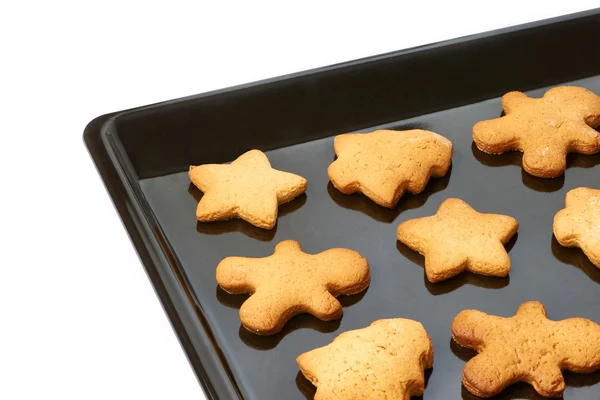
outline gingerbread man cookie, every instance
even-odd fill
[[[405,191],[416,194],[423,191],[430,177],[443,177],[450,167],[452,154],[452,143],[442,136],[429,131],[416,129],[405,131],[379,130],[365,134],[345,134],[337,136],[334,141],[334,149],[338,158],[328,167],[328,174],[334,187],[344,194],[362,193],[379,205],[389,208],[394,208]]]
[[[521,304],[515,316],[508,318],[493,316],[474,310],[463,311],[456,316],[452,324],[453,339],[460,345],[476,350],[479,354],[467,362],[463,374],[463,383],[467,390],[480,397],[490,397],[500,392],[509,385],[518,382],[530,383],[541,396],[560,397],[565,389],[565,384],[561,369],[582,373],[589,373],[600,369],[600,325],[587,319],[573,318],[557,321],[547,320],[545,307],[535,300]]]
[[[279,171],[272,168],[266,155],[258,150],[252,150],[243,154],[230,164],[208,164],[197,166],[190,166],[189,175],[191,180],[204,194],[197,207],[196,217],[201,222],[225,220],[238,217],[260,228],[271,229],[275,226],[279,205],[288,202],[305,192],[307,185],[306,179],[302,177],[291,173]]]
[[[369,327],[342,333],[330,345],[304,353],[297,358],[297,362],[303,375],[318,388],[314,400],[384,400],[388,399],[409,400],[411,396],[420,396],[424,390],[424,370],[433,367],[433,350],[432,343],[421,323],[412,320],[399,318],[374,321]]]
[[[273,255],[263,258],[227,257],[217,265],[216,276],[219,286],[227,292],[234,294],[251,294],[250,298],[243,303],[240,309],[240,318],[244,327],[251,332],[263,335],[270,335],[279,332],[288,320],[299,313],[308,313],[324,321],[339,319],[343,312],[341,305],[335,296],[356,294],[366,289],[370,282],[370,272],[367,260],[355,251],[341,248],[330,249],[315,255],[304,253],[297,241],[287,240],[277,244]]]
[[[569,247],[580,247],[594,265],[600,268],[600,190],[582,187],[568,191],[566,198],[566,208],[559,211],[555,216],[553,226],[554,234],[557,240],[562,246]]]
[[[517,150],[523,153],[522,163],[525,171],[532,175],[543,178],[552,178],[562,175],[566,169],[566,157],[569,151],[588,155],[600,152],[600,133],[594,129],[600,125],[600,97],[584,88],[563,86],[550,89],[539,99],[530,98],[521,92],[510,92],[502,97],[502,106],[506,115],[496,119],[478,122],[473,129],[473,139],[480,150],[489,154],[499,154],[509,151]]]
[[[493,214],[485,214],[477,212],[462,200],[452,198],[444,201],[434,216],[419,218],[406,221],[399,225],[397,231],[397,239],[425,257],[425,271],[429,282],[438,282],[452,277],[465,270],[484,275],[504,277],[509,273],[511,265],[510,260],[504,245],[516,232],[518,228],[518,222],[510,216]]]

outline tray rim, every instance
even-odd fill
[[[195,305],[183,276],[177,272],[177,260],[140,191],[137,174],[121,154],[123,150],[116,136],[115,121],[123,115],[206,97],[210,97],[254,87],[264,86],[305,76],[383,60],[408,54],[520,31],[592,16],[600,16],[600,7],[579,12],[489,31],[353,60],[242,84],[101,115],[89,122],[84,129],[83,136],[84,142],[125,229],[132,243],[191,366],[208,399],[244,399],[231,374],[224,365],[221,353],[212,336],[211,330],[201,309]],[[202,346],[195,346],[199,339]]]

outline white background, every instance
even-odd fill
[[[0,399],[50,398],[73,399],[204,399],[203,394],[110,201],[82,142],[82,132],[88,121],[101,114],[408,47],[593,8],[599,0],[541,1],[400,1],[394,5],[371,2],[368,9],[353,8],[349,2],[304,1],[288,5],[264,2],[188,1],[0,1],[0,229],[2,233],[0,267]]]

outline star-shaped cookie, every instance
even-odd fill
[[[434,216],[419,218],[406,221],[399,225],[397,231],[397,239],[425,257],[425,271],[429,282],[438,282],[452,277],[465,270],[484,275],[504,277],[509,273],[511,265],[510,260],[504,245],[516,232],[518,228],[518,222],[512,217],[503,215],[478,213],[466,203],[460,199],[450,198],[443,202]]]
[[[243,303],[240,309],[240,318],[243,326],[251,332],[263,335],[270,335],[279,332],[288,320],[299,313],[308,313],[324,321],[334,320],[342,317],[343,309],[336,296],[356,294],[366,289],[370,282],[370,272],[367,260],[355,251],[341,248],[330,249],[315,255],[304,253],[297,241],[287,240],[277,244],[273,255],[263,258],[227,257],[217,265],[216,276],[219,286],[228,293],[237,294],[251,293],[250,298]]]
[[[369,327],[342,333],[329,345],[304,353],[297,358],[297,362],[303,375],[318,388],[314,400],[385,400],[390,399],[409,400],[411,396],[420,396],[424,390],[424,370],[433,367],[433,349],[431,341],[422,325],[416,321],[398,318],[374,321]]]
[[[463,383],[466,389],[477,396],[486,397],[493,396],[515,382],[528,382],[541,396],[556,397],[561,396],[565,388],[565,384],[561,369],[582,373],[589,373],[600,369],[600,325],[584,318],[573,318],[557,321],[547,320],[545,307],[535,300],[521,304],[515,316],[508,318],[493,316],[474,310],[465,310],[457,315],[452,324],[453,339],[460,345],[476,350],[480,354],[468,361],[463,372]]]
[[[225,220],[238,217],[260,228],[271,229],[275,226],[279,205],[288,202],[305,192],[307,185],[306,179],[294,174],[273,169],[266,155],[258,150],[252,150],[243,154],[230,164],[208,164],[197,166],[190,166],[189,175],[191,180],[204,194],[197,207],[196,216],[200,222]]]
[[[557,240],[562,246],[569,247],[580,247],[594,265],[600,268],[600,190],[583,187],[570,190],[566,196],[566,208],[559,211],[555,216],[553,226],[554,234]]]
[[[362,193],[379,205],[389,208],[394,208],[405,191],[416,194],[423,191],[430,177],[443,177],[451,166],[452,144],[449,140],[433,132],[418,129],[405,131],[379,130],[365,134],[341,134],[334,139],[334,149],[338,158],[328,167],[328,174],[334,187],[344,194]]]
[[[509,151],[517,150],[523,153],[522,163],[525,171],[532,175],[543,178],[552,178],[562,175],[566,169],[566,157],[569,151],[588,155],[600,152],[600,133],[593,128],[600,126],[600,97],[584,88],[564,86],[550,89],[539,99],[531,98],[520,92],[510,92],[502,97],[502,106],[506,115],[496,119],[478,122],[473,129],[473,139],[480,150],[489,154],[499,154]]]

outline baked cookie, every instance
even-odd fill
[[[328,167],[328,175],[334,187],[344,194],[362,193],[379,205],[389,208],[394,208],[405,191],[416,194],[423,191],[430,177],[441,177],[446,174],[451,164],[452,150],[452,143],[442,136],[429,131],[416,129],[406,131],[378,130],[365,134],[339,134],[334,141],[334,149],[338,158]]]
[[[555,215],[553,227],[554,234],[557,240],[562,246],[569,247],[580,247],[594,265],[600,268],[600,190],[591,189],[591,188],[580,187],[569,191],[566,196],[566,208],[561,210]]]
[[[190,166],[189,175],[191,180],[204,194],[197,207],[196,216],[200,222],[225,220],[238,217],[260,228],[271,229],[275,226],[279,205],[288,202],[305,192],[307,185],[306,179],[302,177],[291,173],[279,171],[272,168],[266,155],[258,150],[252,150],[243,154],[230,164],[208,164],[197,166]]]
[[[374,321],[369,327],[342,333],[329,345],[305,353],[296,358],[302,374],[317,387],[315,400],[385,400],[390,399],[409,400],[411,396],[420,396],[424,390],[424,369],[432,368],[434,354],[431,340],[420,323],[412,320],[399,318]]]
[[[518,228],[518,222],[510,216],[493,214],[485,214],[477,212],[461,199],[450,198],[443,202],[434,216],[412,219],[399,224],[397,231],[397,239],[425,257],[425,271],[429,282],[438,282],[452,277],[465,270],[483,275],[504,277],[509,273],[511,265],[510,260],[504,245],[516,232]]]
[[[263,335],[270,335],[279,332],[288,320],[299,313],[308,313],[324,321],[339,319],[343,312],[341,305],[335,296],[356,294],[366,289],[370,282],[370,270],[366,259],[353,250],[338,248],[330,249],[315,255],[304,253],[297,241],[287,240],[277,244],[273,255],[263,258],[227,257],[217,265],[216,278],[220,287],[228,293],[237,294],[252,294],[240,307],[240,318],[243,326],[251,332]]]
[[[473,129],[473,139],[480,150],[489,154],[499,154],[509,151],[517,150],[523,153],[522,163],[525,171],[532,175],[543,178],[552,178],[562,175],[566,169],[566,157],[569,151],[588,155],[600,152],[600,133],[594,129],[600,125],[600,97],[584,88],[564,86],[550,89],[539,99],[531,98],[520,92],[509,92],[502,97],[502,106],[506,115],[496,119],[478,122]]]
[[[557,321],[547,320],[545,307],[535,300],[521,304],[515,316],[508,318],[493,316],[474,310],[461,311],[455,318],[452,324],[453,339],[460,345],[476,350],[479,354],[467,362],[463,374],[462,382],[467,390],[479,397],[490,397],[500,392],[509,385],[518,382],[530,383],[541,396],[560,397],[566,387],[561,370],[567,370],[579,373],[589,373],[600,369],[600,325],[587,319],[573,318]]]

